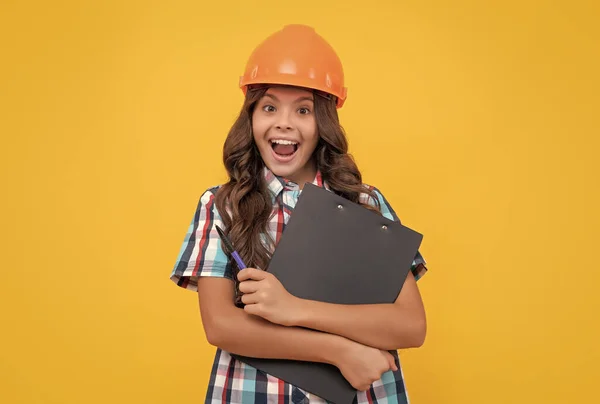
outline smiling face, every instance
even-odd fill
[[[254,140],[265,164],[275,175],[283,177],[296,183],[301,187],[307,182],[311,182],[317,173],[316,164],[313,158],[313,153],[318,143],[319,139],[314,111],[314,102],[313,93],[303,89],[292,87],[271,87],[258,102],[252,116],[252,127]]]

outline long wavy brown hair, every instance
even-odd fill
[[[230,180],[220,187],[216,197],[216,204],[229,237],[240,255],[249,267],[267,269],[275,242],[268,236],[267,225],[272,214],[272,195],[268,189],[263,173],[264,164],[253,138],[252,127],[252,117],[256,104],[266,93],[267,87],[248,89],[242,108],[225,141],[223,149],[223,161]],[[314,103],[314,110],[317,128],[320,139],[313,155],[324,180],[334,193],[376,212],[380,212],[379,202],[374,193],[363,185],[361,174],[351,155],[348,154],[348,144],[345,132],[340,124],[335,99],[315,92]],[[359,199],[360,193],[367,193],[376,205],[362,203]]]

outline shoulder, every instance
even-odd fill
[[[361,203],[362,203],[377,207],[381,212],[383,216],[391,220],[400,222],[400,221],[394,210],[391,205],[381,191],[376,187],[372,185],[368,184],[363,184],[363,188],[366,190],[359,196]]]
[[[200,197],[197,204],[197,213],[202,211],[217,212],[216,206],[216,198],[218,190],[223,186],[221,185],[216,185],[205,189],[201,192]]]
[[[213,201],[216,197],[218,190],[223,186],[221,185],[216,185],[210,187],[206,189],[201,193],[200,200],[204,202],[209,202]]]

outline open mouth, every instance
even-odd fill
[[[270,143],[272,148],[275,155],[283,159],[288,159],[292,157],[297,151],[300,143],[294,141],[278,139],[274,139],[270,141]]]

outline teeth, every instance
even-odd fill
[[[276,139],[271,141],[273,143],[284,145],[297,145],[298,143],[293,141],[280,139]]]

